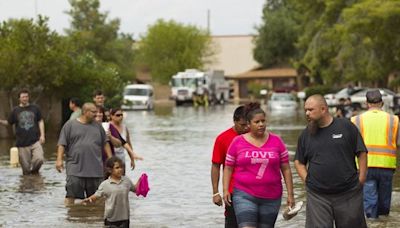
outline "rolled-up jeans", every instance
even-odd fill
[[[392,181],[394,173],[394,169],[374,168],[368,168],[367,179],[364,185],[364,212],[368,218],[378,218],[379,215],[388,215],[390,211],[391,202],[392,186]]]
[[[38,141],[33,144],[29,146],[23,147],[18,147],[19,161],[20,164],[24,175],[30,174],[33,173],[37,173],[41,167],[44,161],[44,154],[42,146],[39,141]]]
[[[270,199],[258,198],[238,189],[234,189],[233,196],[233,204],[239,228],[248,226],[252,227],[265,228],[270,228],[274,227],[279,211],[281,203],[281,198],[275,199]]]

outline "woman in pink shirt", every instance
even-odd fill
[[[223,178],[224,202],[229,206],[233,199],[233,203],[239,227],[274,227],[281,203],[282,191],[281,172],[284,178],[288,194],[287,201],[287,206],[293,207],[295,203],[294,198],[292,176],[289,164],[288,152],[281,138],[273,133],[266,131],[266,114],[260,107],[260,103],[250,103],[245,106],[246,117],[250,130],[248,133],[235,137],[230,146],[227,153]],[[234,178],[235,180],[232,200],[228,189],[230,180],[234,169],[235,169]]]

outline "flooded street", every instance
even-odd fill
[[[224,227],[223,208],[215,206],[211,201],[212,197],[210,176],[211,156],[214,140],[219,133],[232,125],[232,115],[236,106],[228,105],[207,108],[177,107],[170,107],[158,108],[152,112],[142,111],[128,112],[125,121],[129,128],[132,135],[133,146],[137,153],[143,156],[145,160],[136,162],[136,170],[127,172],[127,176],[136,181],[143,172],[147,173],[149,178],[150,190],[147,198],[139,198],[133,193],[130,197],[131,217],[131,227]],[[10,168],[9,163],[9,148],[14,145],[12,140],[0,140],[0,227],[101,227],[103,223],[103,208],[99,206],[83,206],[65,207],[63,203],[65,192],[65,172],[60,174],[55,169],[56,147],[56,136],[51,137],[48,133],[45,148],[45,155],[46,161],[39,176],[22,176],[20,168]],[[268,113],[268,129],[282,137],[288,147],[292,162],[299,132],[305,127],[304,114],[300,111],[295,113]],[[368,221],[369,227],[400,227],[400,176],[398,171],[395,178],[391,213],[389,217],[373,221]],[[305,207],[299,214],[290,221],[285,221],[280,214],[275,227],[304,227],[305,217]],[[305,200],[304,188],[291,163],[294,176],[295,196],[296,201]],[[284,206],[286,199],[282,200]]]

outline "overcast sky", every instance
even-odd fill
[[[136,39],[141,34],[145,34],[148,26],[155,23],[156,20],[161,18],[167,20],[172,19],[180,23],[189,24],[204,28],[207,28],[207,10],[210,10],[210,28],[212,35],[240,35],[255,34],[255,26],[261,24],[262,8],[266,0],[251,0],[247,1],[241,0],[100,0],[101,4],[100,12],[109,11],[109,18],[119,18],[121,22],[120,31],[126,33],[131,33]],[[36,13],[48,16],[50,28],[54,29],[60,33],[63,33],[64,29],[69,27],[70,21],[69,16],[64,12],[70,8],[68,0],[0,0],[0,22],[12,18],[30,18],[34,17]]]

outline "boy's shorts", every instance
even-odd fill
[[[102,178],[92,177],[94,178],[88,177],[80,177],[69,175],[68,174],[66,181],[66,198],[84,199],[94,194],[103,180],[105,180],[101,177]]]

